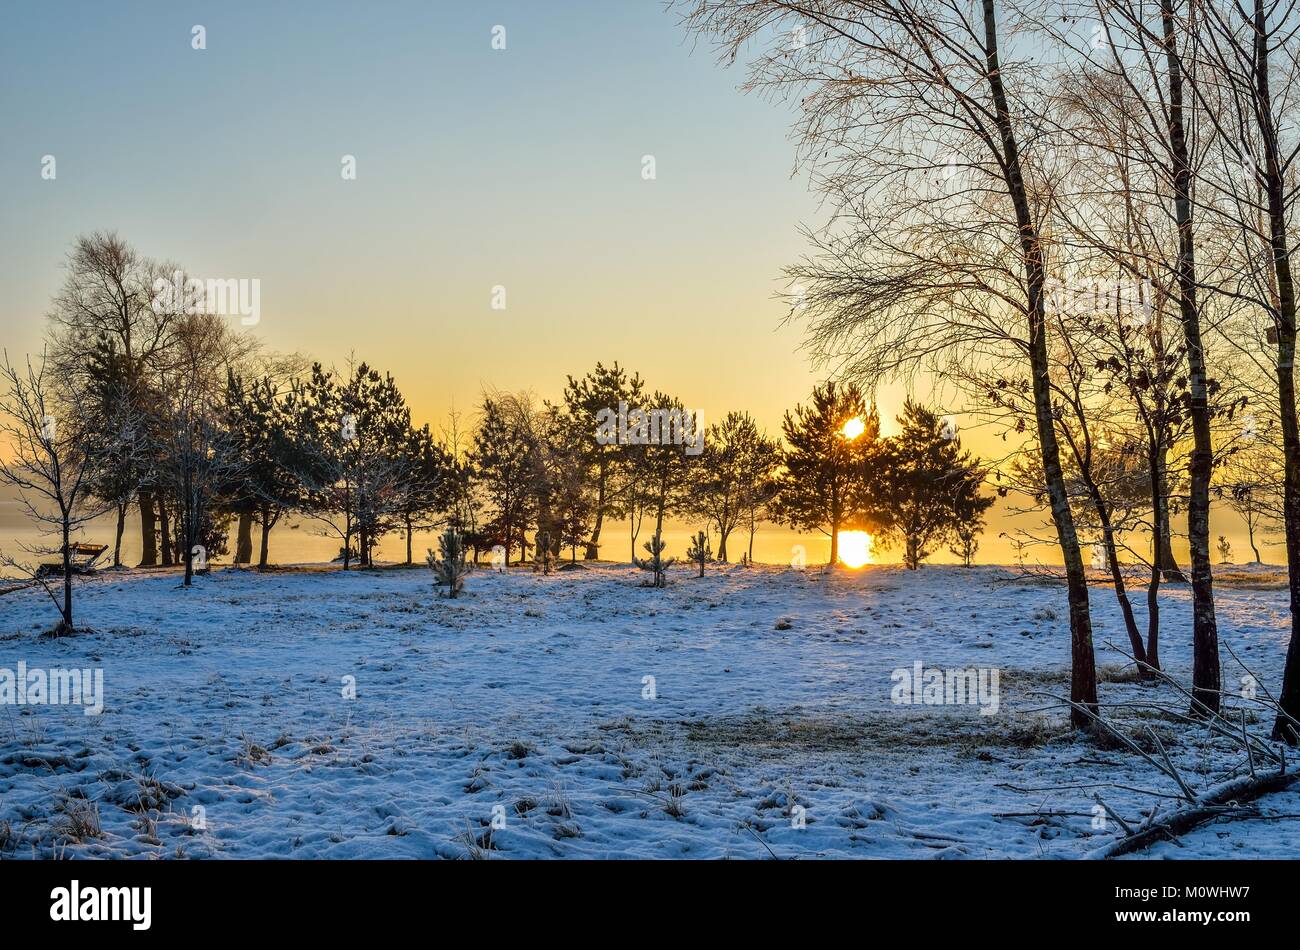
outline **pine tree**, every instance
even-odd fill
[[[813,389],[811,406],[797,406],[793,414],[786,412],[783,428],[787,447],[783,453],[784,470],[777,480],[777,491],[772,506],[775,518],[798,529],[824,532],[831,540],[830,565],[838,561],[838,535],[843,526],[862,521],[868,511],[864,493],[867,462],[879,438],[879,417],[874,407],[869,408],[861,391],[855,384],[838,385],[833,381]]]
[[[448,598],[456,598],[463,588],[464,578],[472,569],[466,558],[466,548],[463,537],[453,528],[447,528],[439,538],[439,556],[435,557],[431,549],[427,553],[427,562],[434,574],[436,587],[446,586]]]
[[[626,461],[626,455],[619,444],[602,444],[594,437],[598,423],[597,416],[603,409],[617,412],[621,403],[633,407],[638,406],[642,398],[643,382],[636,373],[630,375],[616,362],[608,369],[598,362],[594,370],[579,380],[569,376],[564,395],[566,411],[582,433],[578,445],[593,473],[595,497],[593,504],[594,520],[584,559],[597,559],[602,528],[606,517],[619,517],[622,513],[614,483],[620,469]]]
[[[371,556],[381,536],[395,527],[412,478],[405,449],[411,428],[408,408],[392,376],[382,376],[363,363],[352,365],[342,381],[316,363],[308,379],[296,385],[293,401],[303,451],[298,473],[306,487],[303,510],[324,527],[324,532],[340,540],[344,571],[355,556],[363,566],[371,564]]]
[[[900,434],[882,441],[871,461],[869,479],[872,507],[878,519],[875,541],[886,545],[901,538],[904,546],[904,565],[914,570],[934,552],[936,545],[951,539],[960,524],[971,525],[994,501],[980,496],[983,473],[976,459],[962,449],[958,438],[947,430],[938,414],[908,399],[899,418]]]
[[[247,383],[233,373],[228,378],[225,414],[232,441],[231,450],[240,461],[238,480],[230,486],[228,494],[235,511],[255,513],[260,524],[261,538],[258,568],[268,568],[270,533],[285,513],[304,506],[306,490],[302,480],[304,436],[299,430],[296,395],[293,390],[281,394],[269,376]]]
[[[645,447],[638,445],[622,446],[623,453],[622,461],[617,469],[612,489],[618,500],[619,510],[628,522],[631,562],[635,565],[637,558],[637,544],[647,513],[653,509],[654,502],[646,475]]]
[[[657,413],[661,419],[671,416],[683,417],[685,412],[682,402],[657,390],[648,400],[649,409],[642,423],[640,436],[660,440],[633,446],[637,451],[627,454],[636,467],[633,475],[640,483],[649,510],[655,511],[655,538],[661,537],[666,516],[680,509],[689,497],[691,476],[697,458],[688,454],[688,446],[672,441],[662,425],[657,433],[651,420],[651,413]],[[634,428],[629,420],[629,429]]]
[[[640,568],[652,572],[652,579],[649,586],[657,588],[665,588],[667,584],[666,572],[675,562],[676,558],[665,558],[666,543],[662,541],[661,534],[657,533],[652,539],[646,542],[644,546],[649,556],[645,558],[634,558],[635,565]]]
[[[353,500],[356,490],[356,478],[351,457],[343,450],[346,437],[340,389],[332,373],[315,362],[307,379],[293,381],[290,402],[295,410],[301,451],[294,471],[304,486],[303,512],[322,526],[322,532],[339,540],[343,571],[348,570],[355,555],[356,524]]]
[[[578,548],[584,544],[589,536],[595,511],[595,506],[590,494],[585,491],[572,491],[564,495],[557,511],[561,533],[559,539],[560,548],[569,547],[571,554],[571,561],[576,562]]]
[[[406,564],[412,564],[413,533],[417,530],[427,530],[438,522],[437,515],[450,510],[454,502],[453,461],[446,449],[435,441],[427,424],[422,427],[409,429],[402,449],[404,476],[398,511],[406,541]]]
[[[709,540],[705,531],[700,531],[694,536],[686,554],[687,558],[698,565],[699,577],[704,577],[706,564],[712,560],[713,554]]]
[[[994,502],[994,496],[985,497],[973,492],[959,492],[950,499],[952,520],[952,542],[949,547],[950,552],[960,558],[964,567],[972,567],[979,548],[979,538],[985,527],[984,514]]]
[[[501,544],[505,549],[505,566],[509,568],[512,551],[526,549],[525,533],[532,520],[534,511],[534,462],[532,433],[526,430],[498,398],[485,397],[482,408],[482,419],[474,438],[474,448],[470,459],[476,482],[481,489],[487,504],[489,519],[482,529],[487,545]]]
[[[354,507],[359,557],[362,565],[369,566],[382,535],[395,527],[410,479],[405,451],[411,427],[409,409],[391,374],[381,375],[363,362],[352,366],[349,375],[341,384],[339,393],[343,424],[348,433],[342,444],[342,451],[354,477],[355,491],[351,497]]]

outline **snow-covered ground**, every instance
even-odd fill
[[[105,709],[96,717],[75,706],[8,706],[0,716],[0,851],[6,856],[302,857],[532,857],[813,858],[1079,857],[1115,831],[1093,828],[1094,790],[1123,815],[1137,818],[1153,799],[1098,783],[1173,791],[1139,756],[1074,738],[1062,710],[1037,693],[1068,694],[1068,628],[1061,585],[996,568],[872,568],[832,573],[770,568],[712,567],[704,580],[678,569],[666,591],[644,588],[639,570],[606,566],[552,574],[476,572],[456,601],[437,597],[427,570],[251,572],[220,570],[184,591],[172,575],[109,572],[78,587],[78,622],[94,631],[58,641],[37,636],[54,621],[46,595],[29,589],[0,596],[0,668],[103,668]],[[1265,571],[1217,581],[1221,637],[1275,692],[1289,631],[1285,590]],[[1210,825],[1147,854],[1171,857],[1294,856],[1300,823],[1237,820]],[[999,670],[999,706],[991,716],[974,706],[896,704],[891,673],[919,662],[927,668]],[[1139,687],[1124,670],[1125,633],[1110,588],[1092,589],[1103,702],[1183,702],[1171,687]],[[1154,726],[1193,785],[1206,786],[1244,765],[1228,744],[1160,716],[1125,707],[1112,714]],[[1161,652],[1167,670],[1184,682],[1190,675],[1190,612],[1186,588],[1165,588]],[[1276,814],[1300,813],[1300,793],[1264,802]],[[1243,673],[1224,651],[1225,684],[1234,688]]]

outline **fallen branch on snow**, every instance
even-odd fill
[[[1152,819],[1136,830],[1127,829],[1128,834],[1088,853],[1085,858],[1095,860],[1109,859],[1138,851],[1160,841],[1175,838],[1210,820],[1226,817],[1236,817],[1232,812],[1249,802],[1265,794],[1283,790],[1300,781],[1300,772],[1274,771],[1253,776],[1244,776],[1224,782],[1208,790],[1186,805],[1167,812],[1159,820]]]

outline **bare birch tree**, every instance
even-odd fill
[[[1295,388],[1296,290],[1291,256],[1295,209],[1300,192],[1295,161],[1300,154],[1300,134],[1294,118],[1300,92],[1300,9],[1293,0],[1234,0],[1204,5],[1205,39],[1198,51],[1210,79],[1193,87],[1219,136],[1222,152],[1221,174],[1203,175],[1215,199],[1205,201],[1211,214],[1217,213],[1237,238],[1241,277],[1230,292],[1252,304],[1268,325],[1268,338],[1275,346],[1274,368],[1283,457],[1283,520],[1289,578],[1292,628],[1273,738],[1300,744],[1289,719],[1300,718],[1300,435]]]
[[[1075,229],[1091,233],[1093,248],[1108,251],[1112,266],[1138,270],[1137,279],[1160,267],[1159,278],[1174,300],[1183,337],[1187,367],[1187,408],[1192,438],[1188,475],[1187,514],[1193,596],[1193,684],[1199,707],[1218,710],[1221,673],[1209,551],[1210,487],[1213,469],[1212,398],[1218,382],[1209,376],[1206,341],[1208,332],[1198,250],[1204,238],[1204,226],[1197,216],[1195,185],[1197,173],[1211,151],[1214,134],[1205,135],[1194,93],[1201,31],[1200,0],[1088,0],[1076,5],[1028,7],[1047,41],[1080,67],[1062,69],[1056,79],[1065,88],[1078,84],[1077,92],[1054,98],[1076,105],[1099,92],[1107,107],[1092,108],[1092,120],[1066,138],[1065,158],[1089,151],[1106,155],[1107,177],[1120,180],[1121,195],[1139,203],[1154,200],[1164,209],[1171,227],[1158,229],[1144,260],[1132,230],[1132,208],[1125,207],[1124,227],[1090,227],[1082,216],[1071,219]],[[1052,110],[1053,127],[1060,131],[1059,116]],[[1071,28],[1079,24],[1087,27],[1083,36]]]
[[[1036,158],[1043,106],[1039,68],[1016,40],[1027,26],[1007,4],[930,0],[901,4],[884,0],[690,0],[685,17],[688,27],[719,40],[724,60],[733,61],[752,43],[765,44],[754,61],[746,88],[780,96],[798,96],[801,114],[797,129],[802,157],[813,166],[819,186],[836,210],[831,226],[810,236],[816,249],[810,261],[791,270],[794,300],[811,321],[814,352],[866,383],[915,368],[937,354],[962,349],[970,359],[1011,360],[1030,369],[1038,448],[1067,581],[1071,636],[1071,722],[1084,728],[1097,701],[1095,662],[1085,571],[1062,470],[1052,408],[1044,298],[1048,254],[1043,240],[1052,205],[1051,174]]]
[[[48,579],[49,573],[12,554],[0,555],[0,563],[36,579],[59,609],[60,620],[54,632],[57,637],[75,632],[73,607],[74,539],[87,524],[113,508],[113,502],[95,498],[94,485],[107,465],[121,462],[119,446],[134,444],[133,428],[136,423],[128,403],[124,402],[108,417],[92,414],[80,390],[57,385],[55,365],[43,355],[35,364],[30,358],[22,368],[12,365],[6,353],[0,375],[0,436],[4,437],[10,459],[0,466],[0,483],[16,489],[21,508],[44,535],[55,537],[57,543],[28,545],[25,553],[38,558],[56,554],[60,559],[57,589]]]

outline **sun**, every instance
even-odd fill
[[[838,560],[849,568],[859,568],[871,562],[872,539],[870,534],[864,531],[851,530],[838,532]]]
[[[841,430],[844,437],[850,441],[855,440],[865,432],[866,426],[865,420],[858,415],[847,420],[844,424]]]

